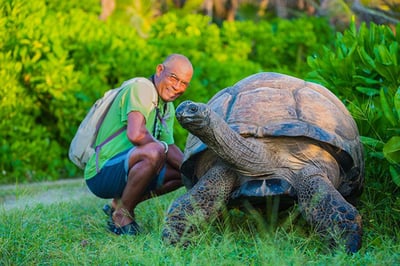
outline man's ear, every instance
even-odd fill
[[[164,69],[164,65],[163,64],[159,64],[158,66],[157,64],[156,71],[156,75],[159,76],[161,75],[161,73]]]

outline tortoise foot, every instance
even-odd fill
[[[317,176],[317,175],[305,180],[303,190],[299,190],[299,203],[307,220],[316,227],[317,231],[323,236],[327,236],[329,240],[333,240],[338,245],[344,245],[346,249],[349,253],[355,253],[361,248],[362,236],[362,219],[356,208],[345,200],[343,196],[333,187],[331,183],[321,176]]]
[[[184,194],[173,202],[169,208],[165,219],[164,226],[162,232],[162,239],[165,244],[170,245],[178,245],[187,246],[191,243],[187,238],[185,241],[184,237],[190,235],[194,230],[194,226],[189,222],[188,217],[194,213],[193,204],[192,206],[193,201],[188,194]]]
[[[362,233],[361,218],[359,215],[356,220],[353,223],[347,222],[340,224],[339,227],[342,231],[342,237],[341,237],[344,241],[346,252],[350,253],[354,253],[358,252],[362,245]]]

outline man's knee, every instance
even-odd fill
[[[154,142],[153,142],[143,146],[140,150],[138,150],[141,160],[145,160],[151,162],[156,163],[160,161],[165,161],[165,157],[164,148],[161,144]]]

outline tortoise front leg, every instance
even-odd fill
[[[207,171],[203,177],[201,177],[198,183],[186,193],[174,201],[168,210],[162,234],[163,239],[166,243],[173,244],[183,243],[185,246],[189,241],[181,239],[184,237],[190,236],[198,225],[207,223],[220,212],[229,199],[237,178],[236,174],[232,169],[221,163],[217,163]]]
[[[312,225],[316,226],[317,230],[322,234],[330,233],[333,234],[339,234],[343,240],[347,251],[353,253],[357,252],[361,248],[362,236],[362,219],[356,208],[346,201],[340,193],[335,188],[330,181],[327,176],[322,173],[311,173],[309,168],[301,173],[298,180],[294,184],[298,197],[298,201],[301,209],[306,218]]]

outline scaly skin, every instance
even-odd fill
[[[361,248],[362,240],[362,224],[361,217],[356,208],[346,201],[340,193],[333,186],[327,176],[322,173],[318,168],[310,166],[301,171],[298,177],[299,182],[292,182],[297,193],[299,205],[304,216],[309,223],[314,225],[321,235],[328,235],[329,238],[342,238],[344,242],[346,249],[349,253],[355,253]]]
[[[182,238],[193,233],[195,226],[190,218],[196,215],[198,224],[205,223],[218,213],[223,205],[227,203],[237,178],[234,171],[251,175],[258,175],[273,174],[277,164],[285,160],[287,158],[276,158],[276,152],[272,152],[264,145],[258,145],[253,141],[249,141],[230,129],[226,122],[204,104],[197,104],[190,102],[184,102],[177,109],[177,117],[182,126],[198,137],[221,158],[224,163],[219,163],[209,169],[196,185],[172,204],[168,212],[163,233],[163,237],[166,242],[173,244],[187,241]],[[348,252],[357,252],[361,246],[362,228],[361,217],[355,208],[345,200],[330,181],[328,175],[337,175],[337,163],[332,159],[324,159],[317,156],[311,157],[312,152],[302,158],[304,164],[302,169],[292,170],[293,174],[290,178],[298,197],[299,204],[306,219],[322,233],[338,234],[344,241]]]
[[[220,212],[222,207],[227,203],[234,185],[237,177],[235,172],[225,165],[221,163],[216,163],[199,181],[193,188],[173,202],[168,211],[165,222],[162,234],[164,241],[170,244],[175,244],[182,243],[185,247],[190,241],[186,239],[195,232],[196,225],[207,223]],[[196,224],[193,224],[191,219],[194,215],[196,219]]]

